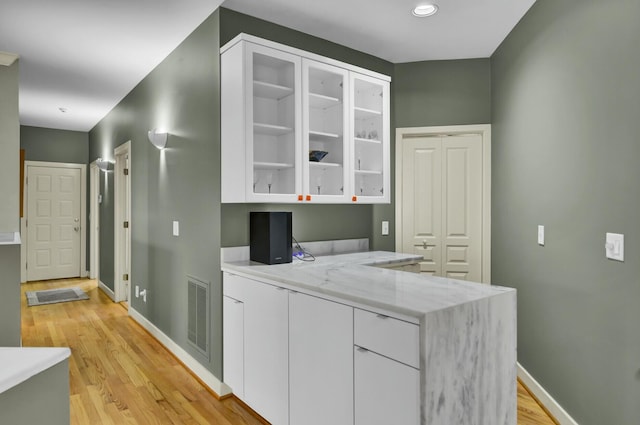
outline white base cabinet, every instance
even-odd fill
[[[416,425],[420,423],[420,391],[419,384],[420,374],[419,370],[360,347],[355,346],[354,351],[355,372],[354,376],[355,386],[355,425]]]
[[[418,325],[363,310],[347,305],[225,272],[223,279],[224,380],[232,389],[235,395],[274,425],[373,425],[378,424],[419,425],[419,369],[403,363],[417,364]]]
[[[234,393],[240,398],[244,398],[244,303],[229,296],[223,296],[223,334],[225,338],[223,346],[224,371],[225,383],[232,388]]]
[[[244,401],[271,423],[275,425],[284,425],[289,423],[288,414],[288,292],[281,288],[246,279],[244,283],[246,289],[244,303]]]
[[[300,293],[292,292],[289,297],[290,360],[289,364],[290,378],[290,424],[319,425],[344,425],[353,424],[353,353],[351,348],[353,341],[353,308],[340,304]]]

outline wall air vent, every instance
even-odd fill
[[[188,288],[188,342],[201,353],[205,358],[209,359],[209,330],[208,326],[210,314],[209,313],[209,291],[210,283],[198,279],[191,276],[187,276]]]

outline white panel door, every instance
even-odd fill
[[[402,172],[403,192],[402,223],[403,252],[423,255],[424,261],[420,263],[421,272],[450,278],[482,282],[482,189],[482,137],[476,134],[467,134],[438,137],[423,137],[407,138],[402,141],[403,168]]]
[[[478,282],[482,281],[482,260],[481,256],[482,240],[482,143],[480,135],[462,135],[443,138],[443,192],[442,215],[443,219],[442,230],[442,275],[447,277]]]
[[[319,425],[353,425],[353,308],[345,305],[298,293],[292,292],[289,296],[289,327],[290,424]]]
[[[27,281],[76,277],[80,277],[81,193],[81,168],[64,168],[29,166],[27,173],[27,276]]]
[[[408,139],[403,142],[403,207],[402,211],[403,235],[403,252],[422,255],[424,259],[420,264],[420,273],[442,275],[441,252],[441,238],[442,216],[441,200],[442,196],[442,147],[441,138],[422,138]]]
[[[273,425],[285,425],[289,423],[288,416],[288,396],[288,292],[284,289],[250,280],[244,279],[246,292],[244,302],[244,401]]]

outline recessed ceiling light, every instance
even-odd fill
[[[425,5],[420,5],[414,8],[412,12],[413,15],[417,17],[426,17],[434,15],[438,10],[438,6],[434,4],[423,4]]]

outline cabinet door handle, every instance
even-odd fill
[[[293,295],[297,294],[298,292],[293,290],[289,290],[289,293]]]
[[[242,304],[242,301],[234,300],[234,303],[237,304]]]
[[[376,314],[376,317],[380,319],[387,319],[390,317],[382,314]]]
[[[370,351],[368,350],[367,349],[362,347],[356,346],[357,351],[361,353],[366,353]]]

